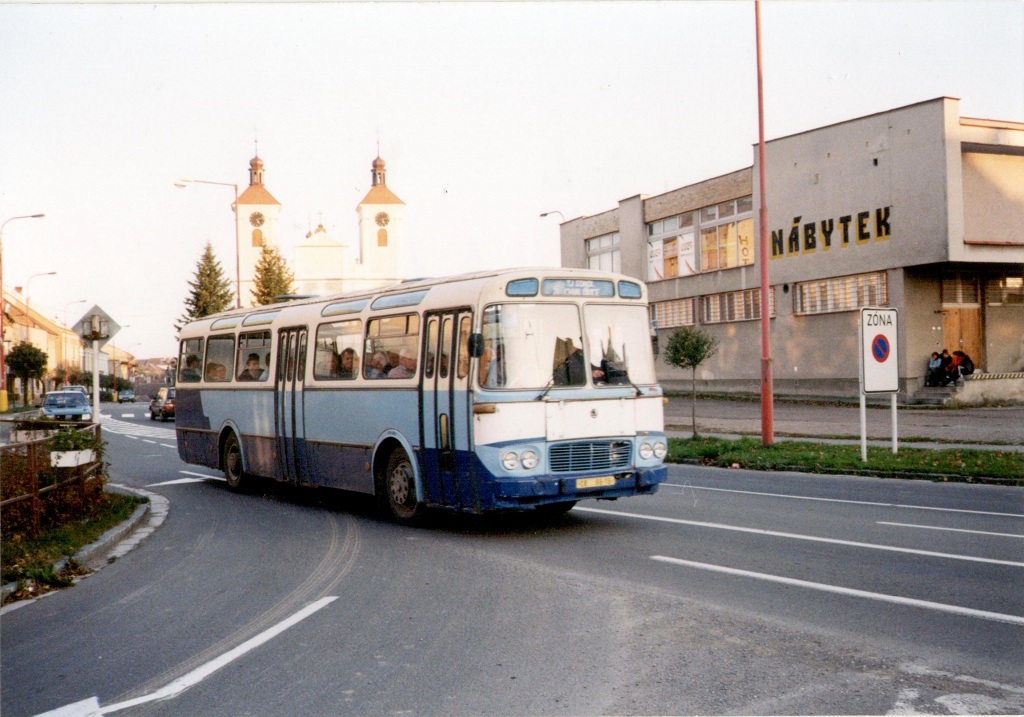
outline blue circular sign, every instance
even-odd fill
[[[874,359],[880,363],[884,363],[890,355],[890,345],[886,336],[880,334],[875,336],[871,345],[871,352]]]

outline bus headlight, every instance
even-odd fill
[[[664,459],[667,454],[667,446],[665,442],[659,441],[655,443],[653,448],[655,457],[659,459]]]
[[[527,449],[529,450],[524,451],[521,457],[521,463],[523,468],[527,470],[531,470],[537,467],[539,460],[538,454],[533,450]]]
[[[646,460],[650,460],[654,454],[654,450],[650,443],[648,443],[645,441],[640,444],[638,452],[641,459]]]
[[[502,456],[502,464],[505,469],[511,471],[516,469],[519,464],[519,458],[516,453],[509,451]]]

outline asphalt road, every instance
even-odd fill
[[[172,424],[150,423],[138,403],[134,417],[103,421],[113,480],[167,497],[170,512],[159,529],[130,552],[74,587],[0,613],[0,712],[6,717],[35,715],[67,706],[67,715],[342,715],[1015,714],[1024,711],[1024,492],[1002,487],[675,467],[658,495],[609,503],[585,502],[558,520],[517,514],[486,519],[437,516],[421,529],[401,528],[376,517],[369,500],[345,494],[265,485],[247,495],[232,495],[211,471],[177,461]]]

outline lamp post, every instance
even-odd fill
[[[25,291],[26,309],[30,310],[30,295],[29,290],[31,279],[41,276],[54,276],[58,273],[55,271],[48,272],[44,272],[33,274],[26,280]]]
[[[232,206],[234,215],[235,233],[236,265],[236,308],[241,308],[242,305],[240,287],[240,245],[238,211],[238,183],[232,183],[186,178],[182,178],[174,183],[176,187],[185,188],[190,183],[198,183],[232,187],[234,190],[234,196],[235,200]]]
[[[11,217],[0,223],[0,411],[6,411],[8,407],[8,401],[6,389],[6,377],[7,373],[5,359],[4,331],[3,320],[4,313],[3,308],[2,251],[3,247],[2,238],[4,228],[9,222],[20,219],[31,219],[44,218],[46,214],[40,213],[29,215],[22,215]]]
[[[74,300],[67,303],[64,308],[64,326],[67,327],[68,315],[68,308],[72,305],[80,303],[85,303],[88,301],[83,299],[84,300]]]
[[[550,215],[554,214],[558,214],[561,219],[561,223],[565,223],[565,219],[564,215],[561,211],[557,210],[553,210],[539,214],[540,218],[544,218]]]
[[[761,407],[762,441],[764,446],[774,445],[774,417],[773,372],[770,337],[770,300],[769,269],[768,214],[766,195],[766,184],[764,114],[761,22],[761,0],[755,0],[755,21],[757,77],[758,126],[759,204],[759,248],[761,335]]]

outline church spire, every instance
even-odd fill
[[[250,162],[250,186],[263,186],[263,171],[264,164],[257,154]]]
[[[386,187],[386,166],[384,160],[380,157],[378,152],[378,155],[373,162],[372,167],[372,186],[385,185]]]

